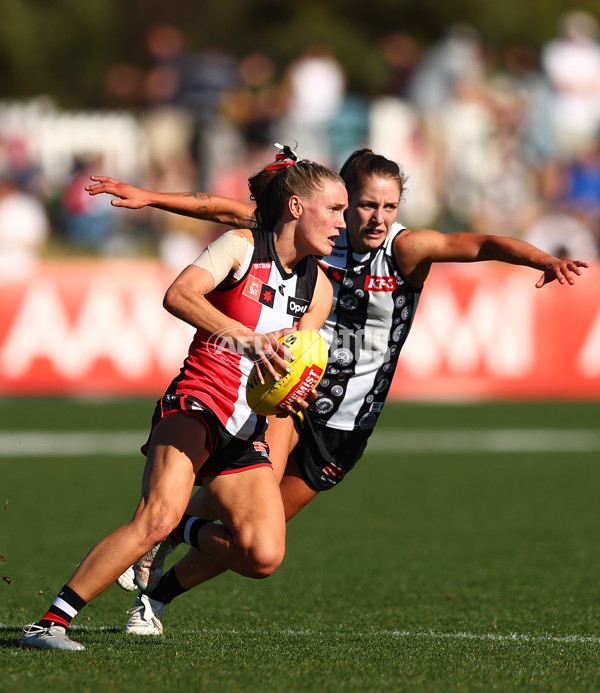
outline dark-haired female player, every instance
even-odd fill
[[[253,362],[277,377],[274,367],[286,368],[276,336],[285,328],[320,329],[331,308],[332,288],[312,256],[328,256],[345,224],[343,214],[347,206],[347,190],[338,174],[314,162],[302,161],[289,165],[279,160],[250,179],[250,190],[256,202],[257,228],[227,233],[211,244],[195,262],[184,270],[168,289],[163,303],[168,310],[197,329],[184,365],[156,407],[151,433],[143,450],[147,455],[140,501],[132,521],[103,539],[89,552],[40,621],[26,627],[20,644],[25,647],[76,650],[85,649],[65,635],[71,621],[81,608],[110,585],[129,566],[173,531],[220,565],[249,577],[268,577],[281,563],[285,549],[285,520],[278,480],[273,472],[264,438],[266,419],[253,413],[245,401],[245,384]],[[203,519],[181,520],[198,475],[220,525]],[[214,348],[213,336],[226,334],[235,347],[228,351]],[[289,300],[308,306],[300,321],[288,309]]]

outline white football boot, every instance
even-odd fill
[[[116,581],[119,586],[126,591],[134,591],[138,589],[138,587],[135,581],[134,570],[133,564],[127,569],[118,577]]]
[[[167,537],[139,559],[133,566],[135,582],[140,591],[147,593],[151,593],[156,587],[162,576],[166,557],[175,550],[178,545],[173,539]]]
[[[141,635],[163,635],[162,615],[166,605],[158,601],[152,599],[148,596],[144,594],[138,594],[133,607],[126,612],[131,616],[125,625],[124,632]]]
[[[26,625],[20,643],[21,648],[46,649],[54,649],[76,651],[82,651],[86,649],[82,644],[72,640],[66,636],[66,631],[65,627],[53,623],[48,627],[44,627],[34,623]]]

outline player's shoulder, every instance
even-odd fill
[[[233,229],[230,231],[228,233],[237,238],[242,238],[254,245],[254,230],[247,228],[242,228],[240,229]]]
[[[396,236],[394,240],[394,247],[397,249],[404,249],[420,247],[437,242],[446,235],[435,230],[425,228],[411,229],[403,228]]]

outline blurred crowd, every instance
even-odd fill
[[[439,42],[425,48],[405,32],[385,34],[373,48],[382,58],[386,78],[368,94],[352,92],[341,63],[327,44],[313,44],[282,70],[262,49],[237,59],[223,49],[209,48],[200,53],[187,52],[181,31],[170,25],[153,26],[147,33],[149,65],[145,70],[130,64],[113,65],[106,77],[106,93],[115,113],[129,111],[129,120],[115,122],[109,129],[99,114],[89,114],[63,125],[64,151],[58,152],[60,114],[49,119],[16,117],[14,104],[0,104],[0,274],[28,272],[40,256],[73,253],[119,256],[156,255],[175,269],[183,266],[200,251],[211,231],[199,222],[155,210],[129,212],[112,208],[106,198],[89,196],[84,189],[91,174],[109,175],[143,187],[165,191],[203,190],[247,200],[247,178],[275,155],[275,141],[296,146],[299,157],[317,160],[337,169],[354,149],[366,146],[399,162],[409,178],[398,218],[409,227],[431,227],[446,232],[465,230],[521,237],[558,256],[594,261],[600,250],[600,48],[597,19],[583,11],[571,11],[562,17],[556,33],[537,51],[525,43],[513,43],[498,52],[470,25],[454,25]],[[40,143],[46,130],[56,150],[52,158]]]

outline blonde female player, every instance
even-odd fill
[[[149,440],[142,450],[148,455],[142,483],[142,496],[132,521],[103,539],[88,553],[41,620],[26,627],[21,642],[23,647],[74,650],[85,649],[65,634],[76,613],[111,584],[124,570],[173,531],[184,534],[187,541],[223,567],[256,579],[270,575],[281,563],[285,548],[285,519],[278,482],[272,470],[263,436],[267,421],[252,412],[245,401],[245,384],[253,362],[276,376],[275,368],[286,368],[276,331],[292,327],[319,329],[331,309],[332,288],[312,256],[328,256],[345,224],[343,214],[347,206],[347,192],[339,175],[313,162],[277,162],[250,179],[250,190],[256,202],[257,228],[230,232],[211,244],[196,262],[184,269],[165,294],[164,305],[172,314],[198,328],[181,371],[157,405]],[[180,523],[198,475],[220,524],[198,519],[191,523]],[[225,333],[235,347],[229,351],[215,348],[214,337]],[[290,301],[307,306],[301,320],[289,309]]]
[[[401,349],[408,334],[422,288],[433,262],[470,262],[493,260],[528,266],[544,272],[536,284],[538,288],[555,279],[562,284],[573,284],[586,262],[560,260],[516,239],[471,233],[444,235],[431,230],[408,231],[396,221],[404,180],[397,164],[366,149],[355,152],[340,170],[350,196],[346,217],[347,227],[337,240],[333,254],[323,259],[334,288],[334,304],[322,333],[330,345],[330,362],[319,390],[319,396],[294,428],[289,418],[273,421],[267,434],[274,466],[282,479],[280,487],[287,520],[319,493],[338,484],[361,457],[383,406]],[[179,594],[221,572],[218,565],[192,551],[160,579],[165,555],[174,544],[165,542],[136,565],[136,582],[149,593],[138,596],[125,630],[130,632],[156,634],[162,632],[161,616],[165,604]],[[254,214],[253,206],[203,193],[166,194],[149,192],[100,176],[88,189],[91,194],[108,193],[117,196],[112,205],[136,208],[150,205],[171,211],[235,225],[245,223]],[[202,506],[202,489],[194,498],[187,512],[201,517],[210,513],[210,509]]]

